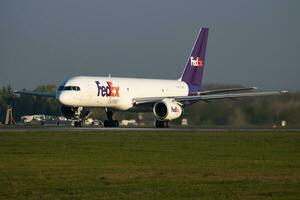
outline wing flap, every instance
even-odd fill
[[[215,94],[220,93],[235,92],[248,91],[252,90],[256,90],[259,88],[255,87],[248,87],[246,88],[238,88],[222,89],[212,90],[197,92],[196,95],[202,95]]]
[[[285,91],[273,91],[271,92],[256,92],[238,93],[224,94],[206,95],[193,96],[181,97],[176,98],[176,100],[181,101],[189,101],[208,100],[227,99],[235,99],[245,97],[249,97],[264,96],[279,95],[287,92]]]

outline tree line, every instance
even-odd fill
[[[275,124],[279,125],[282,120],[286,121],[288,126],[293,127],[300,126],[300,92],[293,92],[285,95],[275,96],[246,98],[235,100],[215,100],[207,102],[198,102],[184,109],[184,113],[182,117],[174,122],[175,123],[180,124],[182,118],[187,118],[190,125],[199,126],[213,126],[217,125],[222,126],[235,126],[239,127],[248,126],[270,126]],[[61,115],[59,103],[55,99],[29,96],[17,96],[13,94],[13,89],[9,86],[0,88],[0,121],[4,124],[7,106],[10,105],[13,107],[13,116],[16,121],[20,121],[20,117],[24,115],[42,114],[58,116]],[[91,109],[91,117],[103,120],[106,118],[104,110],[100,108],[98,109]],[[39,86],[33,90],[35,91],[40,92],[48,92],[55,93],[56,89],[56,85],[47,85],[43,86]],[[119,112],[116,116],[120,119],[137,119],[137,114],[126,112]],[[233,85],[209,85],[205,88],[210,89],[232,87],[238,87]],[[143,118],[150,121],[154,119],[153,113],[145,113]]]

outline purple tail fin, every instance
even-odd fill
[[[192,94],[197,92],[201,90],[203,73],[205,61],[206,48],[208,37],[208,28],[201,28],[193,48],[190,56],[188,60],[183,73],[180,79],[188,84],[189,90],[189,94]]]

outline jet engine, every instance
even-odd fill
[[[82,109],[79,113],[79,108],[77,107],[62,106],[61,109],[61,111],[64,117],[68,118],[66,119],[71,119],[76,117],[76,115],[76,114],[81,113],[77,117],[82,118],[86,117],[86,115],[87,117],[90,111],[86,108],[82,108]]]
[[[177,102],[173,99],[166,99],[168,98],[164,99],[155,103],[153,107],[153,110],[154,114],[158,120],[169,121],[180,117],[183,111],[183,110],[179,102]]]

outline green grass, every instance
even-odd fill
[[[222,132],[121,132],[52,132],[0,133],[0,199],[146,199],[244,199],[300,199],[300,132],[234,132],[230,133]]]

